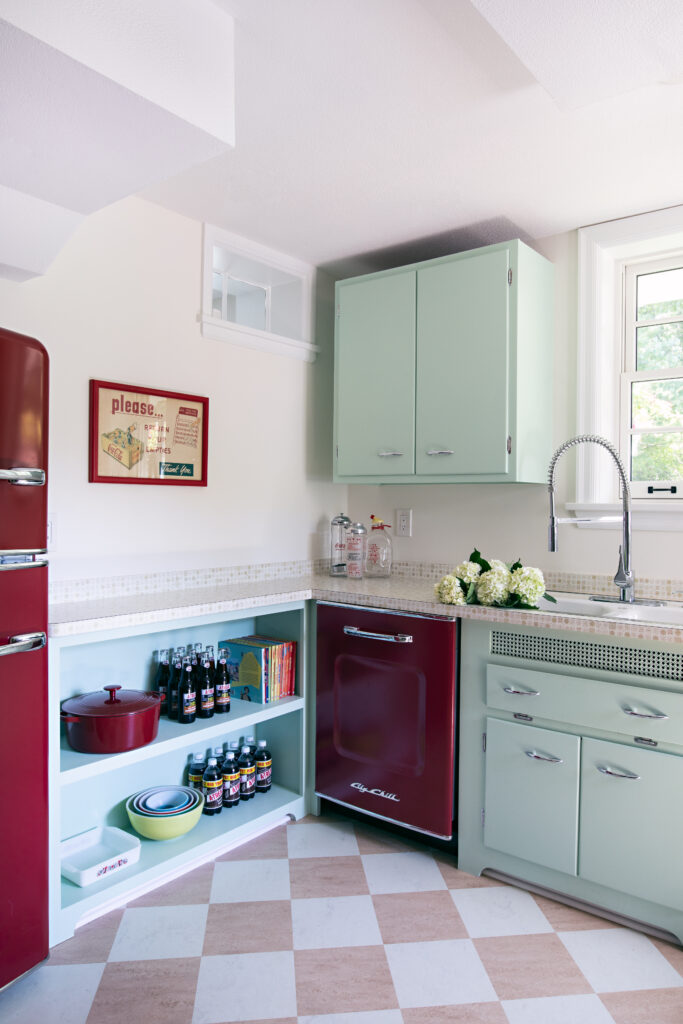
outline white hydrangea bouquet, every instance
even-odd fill
[[[540,569],[523,565],[519,560],[509,564],[497,559],[487,561],[476,548],[467,560],[457,565],[451,574],[444,576],[435,586],[435,595],[441,603],[459,605],[467,604],[526,609],[538,609],[538,603],[542,598],[556,604],[555,598],[546,592],[544,578]]]

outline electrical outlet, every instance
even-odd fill
[[[412,509],[397,509],[395,512],[395,521],[396,525],[395,536],[412,537]]]

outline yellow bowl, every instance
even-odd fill
[[[153,817],[137,813],[132,806],[136,793],[126,801],[126,810],[131,824],[137,833],[146,838],[156,840],[166,840],[176,838],[187,833],[196,826],[201,817],[204,804],[203,794],[197,806],[188,811],[162,817]]]

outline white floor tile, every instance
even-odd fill
[[[116,962],[201,956],[208,911],[208,904],[187,906],[127,908],[124,912],[109,957],[109,962]]]
[[[292,901],[293,944],[295,949],[333,948],[351,946],[382,945],[382,940],[371,896],[357,895],[346,897],[298,899]]]
[[[559,932],[559,937],[596,992],[609,992],[678,987],[683,986],[683,978],[650,941],[645,935],[626,929],[598,929],[589,931]]]
[[[472,942],[467,939],[430,942],[404,943],[386,945],[385,949],[400,1008],[406,1008],[497,1001],[497,996]]]
[[[296,997],[293,952],[271,952],[248,954],[203,957],[200,966],[193,1019],[193,1024],[212,1024],[292,1017],[296,1017]]]
[[[358,855],[359,851],[354,829],[352,825],[347,823],[335,823],[318,822],[298,825],[287,829],[288,851],[289,858],[301,858],[347,856]]]
[[[5,1024],[78,1024],[85,1024],[104,969],[104,963],[82,965],[48,966],[42,967],[12,985],[0,993],[0,1020]]]
[[[290,899],[289,861],[285,858],[259,860],[216,862],[214,870],[210,901],[214,903],[241,902]]]
[[[417,851],[413,852],[363,855],[362,860],[370,892],[372,895],[381,894],[442,890],[446,888],[446,884],[440,871],[432,856],[427,853]]]
[[[567,996],[548,997],[503,1001],[501,1004],[510,1024],[579,1024],[614,1024],[614,1020],[602,1003],[597,995],[571,995]]]
[[[496,886],[462,890],[450,890],[453,901],[464,922],[471,938],[532,934],[552,932],[553,928],[529,893],[507,886]]]
[[[298,1016],[298,1024],[403,1024],[403,1018],[400,1010],[383,1010],[379,1011],[366,1011],[332,1014]]]

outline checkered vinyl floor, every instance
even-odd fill
[[[5,1024],[224,1024],[249,1021],[258,1024],[683,1024],[683,950],[527,892],[458,871],[453,858],[388,834],[373,826],[328,816],[282,826],[77,931],[74,938],[53,949],[49,963],[0,994],[0,1019]]]

